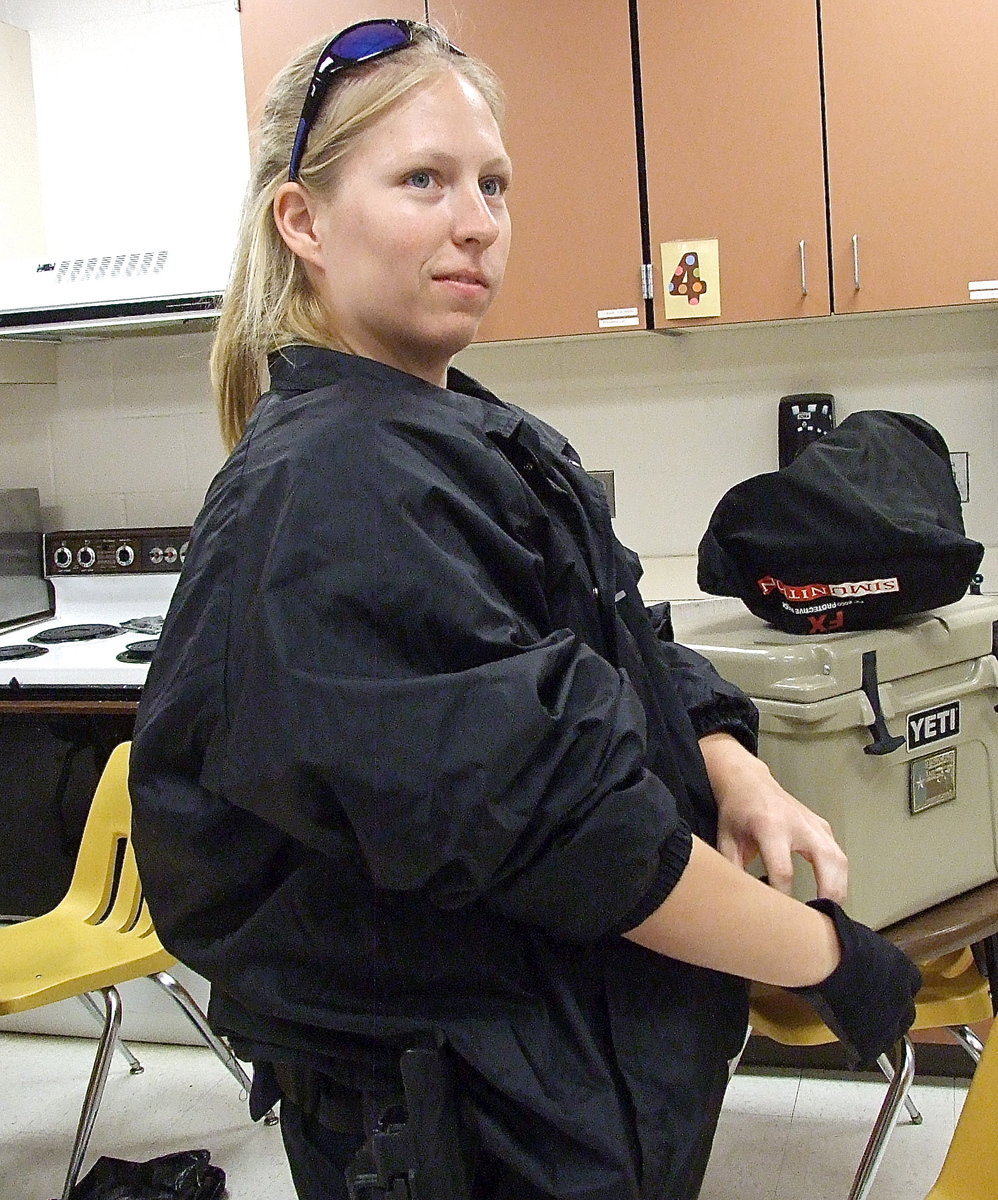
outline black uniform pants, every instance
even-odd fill
[[[363,1135],[342,1133],[330,1129],[306,1114],[286,1096],[281,1099],[280,1116],[282,1135],[293,1181],[299,1200],[348,1200],[345,1173],[347,1167],[364,1140]]]
[[[293,1180],[299,1200],[349,1200],[344,1177],[346,1170],[365,1138],[361,1111],[376,1106],[377,1097],[358,1097],[358,1121],[351,1132],[331,1128],[305,1112],[282,1090],[280,1114],[283,1140]],[[718,1078],[708,1113],[685,1180],[668,1196],[655,1197],[648,1200],[696,1200],[700,1192],[727,1083],[727,1073]],[[472,1200],[551,1200],[547,1196],[510,1174],[502,1165],[484,1155],[476,1161]],[[336,1119],[333,1123],[347,1127],[351,1120]]]
[[[305,1114],[292,1102],[285,1097],[281,1102],[281,1125],[285,1148],[293,1180],[299,1200],[347,1200],[347,1190],[343,1174],[363,1141],[363,1134],[346,1134],[329,1129]],[[478,1162],[472,1200],[548,1200],[520,1180],[511,1179],[499,1164]]]

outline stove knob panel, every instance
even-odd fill
[[[83,545],[77,552],[76,559],[79,566],[85,569],[92,568],[96,562],[96,554],[93,548],[88,545]]]

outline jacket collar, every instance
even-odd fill
[[[268,355],[271,391],[297,393],[322,389],[344,380],[367,377],[381,386],[404,388],[411,393],[425,392],[429,401],[457,403],[465,411],[469,397],[481,404],[481,417],[484,428],[510,438],[529,414],[501,400],[476,380],[453,366],[448,370],[447,389],[442,389],[405,372],[368,358],[331,349],[294,343]],[[555,453],[564,453],[568,441],[533,418],[529,419]]]

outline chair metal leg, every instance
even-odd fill
[[[98,1043],[98,1048],[83,1104],[79,1123],[62,1194],[62,1200],[67,1200],[78,1179],[104,1090],[121,1020],[121,1001],[116,989],[112,986],[100,989],[104,998],[105,1008],[104,1028]]]
[[[983,1044],[971,1027],[966,1025],[947,1026],[949,1032],[966,1051],[976,1064],[979,1063],[984,1048]]]
[[[868,1194],[894,1128],[897,1116],[914,1076],[914,1054],[910,1040],[905,1036],[893,1049],[897,1059],[894,1069],[894,1074],[856,1173],[848,1200],[865,1200]]]
[[[251,1081],[241,1065],[225,1044],[211,1029],[204,1015],[190,994],[173,976],[166,972],[158,972],[148,977],[161,986],[176,1002],[192,1024],[229,1072],[234,1076],[244,1090],[249,1093],[251,1086]],[[278,1115],[271,1109],[264,1117],[264,1124],[273,1125],[278,1122]]]
[[[904,1105],[908,1112],[911,1124],[916,1126],[923,1123],[923,1117],[911,1098],[910,1094],[906,1094],[904,1098]],[[883,1054],[878,1057],[877,1063],[888,1082],[892,1081],[894,1077],[894,1069],[887,1055]]]
[[[130,1074],[136,1075],[144,1072],[144,1067],[126,1044],[118,1037],[116,1041],[116,1047],[129,1064]],[[90,993],[82,993],[77,998],[98,1023],[104,1025],[104,1014],[94,1000]]]

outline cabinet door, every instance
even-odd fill
[[[663,267],[661,244],[693,240],[716,241],[722,314],[709,322],[741,322],[824,314],[830,310],[816,0],[760,0],[750,5],[704,3],[700,0],[637,0],[651,244],[655,281],[655,323],[679,328],[705,320],[666,319],[663,296],[677,261]]]
[[[285,65],[310,41],[324,36],[331,37],[339,30],[357,21],[378,17],[400,17],[419,20],[424,18],[424,0],[293,0],[241,0],[240,14],[247,107],[250,130],[256,128],[267,89],[275,74]]]
[[[645,327],[641,282],[641,243],[628,0],[503,0],[430,0],[430,14],[456,45],[483,58],[502,80],[509,105],[505,140],[513,163],[513,183],[508,197],[513,229],[511,254],[503,291],[480,330],[481,341],[596,332],[602,328]],[[629,310],[630,315],[606,316],[606,310]]]
[[[822,6],[827,115],[834,305],[841,312],[967,304],[969,282],[998,279],[998,9],[993,0],[947,0],[946,4],[911,3],[906,0],[839,0]]]

